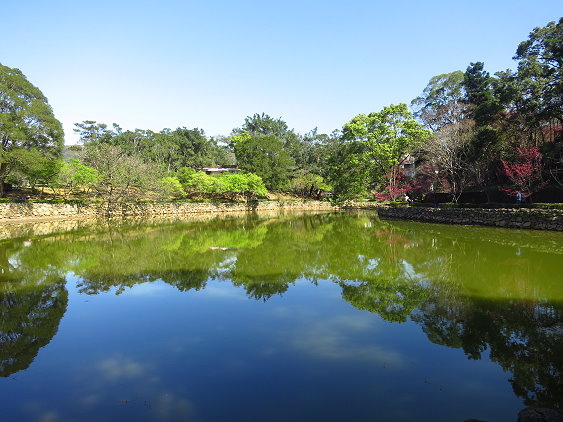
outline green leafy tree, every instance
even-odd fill
[[[75,132],[79,134],[81,142],[86,145],[97,143],[103,143],[115,146],[120,148],[129,155],[140,157],[143,161],[152,163],[164,171],[171,173],[187,166],[195,168],[206,166],[233,164],[233,158],[229,156],[226,145],[219,145],[215,139],[207,137],[202,129],[196,128],[190,129],[183,127],[174,130],[164,129],[160,132],[138,129],[125,131],[118,125],[114,123],[110,129],[106,124],[90,121],[85,121],[76,125]]]
[[[64,164],[62,160],[51,158],[43,154],[34,148],[28,150],[19,148],[12,151],[11,158],[14,166],[10,180],[16,180],[21,185],[27,184],[34,190],[37,184],[42,184],[41,194],[43,192],[43,186],[47,185],[54,189],[58,175]]]
[[[464,85],[466,96],[465,102],[470,106],[470,117],[475,121],[476,127],[476,134],[473,143],[474,155],[477,159],[479,155],[486,154],[498,142],[499,138],[498,128],[494,126],[500,120],[500,114],[503,110],[503,106],[499,99],[495,94],[493,87],[493,79],[488,72],[484,70],[484,63],[480,62],[470,64],[465,73],[463,85]]]
[[[14,161],[10,157],[13,151],[19,149],[30,149],[35,148],[40,152],[50,157],[55,158],[59,156],[63,146],[63,132],[61,124],[54,116],[52,109],[48,103],[47,99],[38,88],[31,84],[19,69],[11,68],[0,64],[0,196],[5,196],[5,181],[13,169]]]
[[[519,101],[520,110],[538,122],[547,122],[554,120],[563,125],[563,17],[557,22],[550,22],[544,27],[535,28],[530,34],[528,40],[522,42],[518,47],[514,59],[519,61],[517,75],[521,89]]]
[[[274,135],[268,135],[254,134],[250,132],[245,132],[231,137],[233,147],[237,160],[237,164],[245,171],[253,173],[261,177],[267,189],[277,191],[287,189],[289,182],[289,176],[294,163],[284,147],[283,141],[278,137]]]
[[[186,193],[182,185],[177,177],[173,176],[166,176],[160,180],[162,188],[163,193],[165,197],[181,198],[185,196]]]
[[[121,128],[117,124],[113,123],[113,130],[108,128],[108,125],[90,120],[86,120],[80,123],[75,123],[75,127],[73,130],[79,137],[80,142],[85,145],[97,142],[108,142],[120,133],[121,133]]]
[[[342,197],[351,197],[359,195],[384,181],[386,177],[396,177],[400,166],[408,156],[430,138],[431,133],[415,120],[405,104],[387,106],[379,112],[367,114],[359,114],[343,127],[343,134],[342,138],[345,143],[333,156],[331,161],[335,170],[332,175],[335,188],[335,193]]]
[[[94,184],[98,183],[100,176],[98,170],[97,170],[82,163],[76,159],[72,159],[65,163],[64,161],[57,178],[57,184],[63,188],[65,199],[70,194],[76,194],[84,191],[89,192]]]
[[[412,101],[411,105],[415,110],[415,117],[419,118],[430,130],[436,131],[445,126],[451,124],[456,124],[467,118],[468,106],[464,102],[465,95],[463,86],[464,74],[461,70],[439,75],[432,77],[421,95]]]
[[[323,177],[317,174],[309,172],[303,172],[293,179],[292,184],[292,189],[295,194],[305,197],[319,197],[322,191],[330,189],[329,185],[325,183]]]
[[[303,138],[287,125],[287,123],[280,118],[275,119],[264,113],[246,117],[244,123],[241,128],[234,129],[232,135],[240,135],[244,133],[249,133],[255,136],[274,136],[282,143],[284,149],[292,160],[292,164],[291,173],[295,169],[304,169],[307,167],[308,155],[308,148]]]

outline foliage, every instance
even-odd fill
[[[221,165],[232,164],[233,158],[229,156],[225,146],[220,146],[215,139],[206,137],[204,131],[198,128],[190,129],[183,127],[174,130],[164,129],[159,132],[137,129],[133,131],[125,131],[118,125],[114,123],[111,129],[105,124],[92,121],[86,121],[76,124],[75,132],[80,135],[80,141],[86,145],[103,143],[119,147],[129,155],[137,156],[145,162],[149,162],[167,172],[176,171],[183,167],[191,167],[195,168],[207,165]]]
[[[37,184],[52,185],[56,182],[57,177],[60,170],[65,163],[61,160],[50,158],[39,152],[36,148],[28,149],[17,148],[11,152],[11,158],[13,165],[12,173],[9,179],[11,181],[17,181],[20,185],[28,184],[33,190]]]
[[[379,201],[395,201],[403,199],[410,192],[417,189],[418,185],[410,178],[406,176],[403,170],[401,168],[389,172],[387,179],[388,183],[387,184],[382,192],[376,192],[375,199]]]
[[[184,191],[191,196],[203,195],[205,197],[216,198],[220,198],[232,200],[242,195],[246,200],[267,196],[267,190],[262,180],[258,175],[251,173],[222,173],[215,175],[208,175],[201,171],[196,171],[190,168],[182,168],[178,174],[177,179]]]
[[[156,169],[149,164],[142,162],[138,157],[127,155],[125,151],[121,148],[103,143],[99,144],[95,143],[90,145],[85,149],[83,159],[86,164],[98,172],[98,179],[92,183],[92,187],[97,197],[105,201],[110,211],[112,205],[118,203],[141,198],[154,188],[158,178]]]
[[[408,156],[430,138],[431,133],[414,120],[406,105],[401,104],[387,106],[379,112],[374,113],[357,115],[348,123],[344,125],[342,140],[346,143],[334,153],[330,162],[333,167],[332,179],[335,189],[335,194],[343,198],[352,198],[363,194],[368,190],[381,183],[390,172],[395,172]],[[342,181],[348,174],[352,175],[351,182],[343,186]]]
[[[63,148],[63,131],[60,122],[54,117],[53,112],[44,95],[38,88],[31,84],[19,69],[11,68],[0,64],[0,196],[5,195],[5,181],[14,168],[14,161],[11,156],[15,150],[29,150],[34,148],[39,152],[51,158],[57,158]]]
[[[411,102],[411,106],[415,109],[415,116],[423,122],[431,131],[436,131],[447,125],[458,123],[466,118],[468,111],[468,106],[463,102],[465,95],[463,84],[465,74],[461,71],[455,71],[450,73],[438,75],[431,78],[422,95],[416,98]]]
[[[542,180],[542,166],[541,161],[542,157],[538,147],[517,147],[517,154],[516,161],[512,163],[502,160],[503,170],[511,185],[502,189],[510,195],[515,196],[520,193],[525,198],[529,197],[536,191],[546,185]]]
[[[303,197],[315,197],[320,198],[322,191],[329,190],[330,186],[326,184],[322,176],[314,173],[308,172],[303,172],[292,180],[292,191],[296,194]]]
[[[563,125],[563,116],[561,110],[563,110],[563,17],[557,22],[550,22],[544,27],[534,29],[529,35],[529,39],[520,43],[514,57],[518,62],[518,72],[517,77],[520,85],[519,102],[519,110],[537,122],[546,122],[556,118]]]
[[[177,177],[173,176],[166,176],[160,180],[161,186],[162,191],[165,197],[181,198],[185,196],[186,194],[185,190]]]
[[[98,182],[100,177],[98,170],[97,170],[82,163],[76,159],[72,159],[67,162],[64,162],[58,174],[57,184],[63,188],[65,195],[72,194],[84,191],[88,192],[94,184]]]
[[[283,141],[278,136],[271,134],[267,135],[244,132],[240,134],[231,136],[231,140],[238,164],[243,171],[254,173],[261,177],[267,189],[275,191],[283,190],[288,187],[290,171],[294,163],[284,147]]]

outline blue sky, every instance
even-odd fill
[[[525,40],[532,29],[558,19],[563,10],[560,0],[512,1],[345,1],[256,1],[102,0],[90,1],[0,0],[3,36],[0,42],[0,64],[19,68],[47,96],[56,116],[64,125],[67,143],[75,143],[73,124],[87,119],[108,123],[116,122],[126,129],[139,128],[157,130],[182,126],[203,128],[208,135],[228,135],[233,128],[242,125],[245,116],[263,112],[282,119],[303,134],[317,126],[321,132],[329,132],[340,127],[358,113],[370,113],[392,103],[409,102],[422,91],[432,76],[467,67],[470,62],[483,61],[491,73],[516,66],[512,58],[519,42]]]

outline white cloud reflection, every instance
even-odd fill
[[[168,392],[160,394],[152,404],[152,409],[154,412],[157,420],[162,421],[176,421],[181,422],[195,421],[195,413],[193,404],[188,400]]]
[[[402,366],[405,360],[401,353],[375,344],[366,344],[355,339],[356,335],[366,332],[373,332],[375,327],[374,319],[361,315],[356,316],[339,316],[311,324],[298,331],[295,335],[293,342],[294,347],[303,352],[319,358],[328,359],[371,362],[391,366],[395,368]]]
[[[108,380],[113,381],[123,379],[127,379],[140,377],[146,375],[146,368],[141,364],[125,356],[118,355],[104,360],[97,365],[97,368],[100,372],[102,376]]]

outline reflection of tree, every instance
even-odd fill
[[[342,283],[342,295],[345,300],[350,303],[356,308],[379,314],[383,318],[388,321],[395,322],[404,322],[417,306],[419,306],[427,295],[427,291],[424,286],[417,283],[400,283],[371,281],[358,284],[350,284]]]
[[[108,226],[105,230],[54,236],[27,243],[8,242],[0,246],[1,278],[10,286],[2,300],[14,301],[8,293],[20,292],[19,303],[30,303],[19,308],[2,307],[4,321],[18,318],[7,312],[21,314],[48,301],[49,294],[54,294],[51,315],[44,318],[47,334],[56,329],[51,323],[66,304],[66,293],[61,290],[61,276],[70,271],[78,275],[80,292],[91,294],[112,290],[119,292],[140,283],[161,280],[183,291],[203,289],[210,279],[228,281],[245,289],[250,298],[264,300],[287,291],[296,280],[331,280],[341,286],[343,298],[357,308],[378,314],[388,321],[403,322],[410,317],[419,324],[432,342],[463,349],[470,358],[480,359],[485,350],[490,350],[491,359],[513,374],[512,383],[515,392],[530,404],[561,406],[556,398],[563,395],[558,379],[562,369],[563,345],[561,321],[562,288],[553,275],[559,273],[561,251],[553,234],[546,234],[547,243],[531,235],[527,245],[519,247],[521,235],[490,229],[454,227],[401,222],[393,223],[379,221],[369,214],[352,217],[340,214],[319,214],[267,219],[256,216],[212,220],[205,223],[182,222],[173,224]],[[45,296],[34,296],[17,282],[24,278],[44,287]],[[31,360],[44,338],[37,333]],[[2,328],[3,342],[7,331],[18,333],[7,325]],[[8,367],[9,359],[2,355],[2,370]],[[17,349],[17,339],[8,344],[11,350]]]
[[[0,377],[6,377],[18,371],[25,369],[32,363],[40,348],[48,344],[56,333],[61,319],[67,309],[68,295],[65,285],[64,279],[57,278],[57,280],[51,280],[43,286],[26,288],[15,291],[0,291]]]
[[[495,300],[457,299],[435,297],[424,304],[418,312],[413,316],[413,320],[420,324],[431,341],[450,347],[462,348],[470,359],[480,359],[483,352],[490,348],[490,359],[500,364],[503,369],[512,373],[511,383],[516,394],[525,399],[525,405],[562,409],[563,389],[561,382],[563,375],[563,328],[561,307],[536,302],[514,301],[510,302]]]

